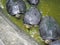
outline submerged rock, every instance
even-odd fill
[[[39,0],[27,0],[30,4],[35,5],[37,5],[39,2]]]
[[[25,14],[24,19],[24,23],[30,25],[35,25],[39,24],[40,21],[42,16],[40,12],[39,12],[37,8],[32,6]]]
[[[7,0],[6,5],[7,11],[10,15],[14,15],[21,14],[25,13],[26,9],[26,6],[24,1],[22,0]]]
[[[56,40],[58,41],[51,42],[49,45],[60,45],[60,40]]]
[[[42,20],[40,26],[40,33],[43,40],[45,40],[46,43],[50,42],[48,40],[52,41],[58,39],[59,36],[57,31],[59,27],[58,26],[58,25],[54,19],[55,18],[53,18],[49,16],[45,16]]]

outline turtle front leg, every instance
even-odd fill
[[[53,41],[51,40],[44,40],[45,43],[48,44]]]
[[[20,18],[21,15],[20,14],[16,14],[15,16],[16,18]]]
[[[28,29],[29,31],[32,26],[27,24],[24,24],[27,29]]]

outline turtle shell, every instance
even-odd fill
[[[32,25],[35,25],[39,23],[41,19],[42,14],[41,16],[41,14],[36,7],[32,6],[25,14],[24,19],[24,23]]]
[[[60,45],[60,40],[56,40],[56,41],[50,43],[49,45]]]
[[[49,16],[45,16],[42,20],[39,27],[41,27],[39,29],[41,37],[45,40],[54,40],[58,39],[59,36],[57,31],[58,29],[58,25],[54,19],[53,17]]]
[[[20,14],[23,13],[21,14],[25,13],[26,9],[26,6],[24,1],[22,0],[7,0],[6,4],[7,12],[12,15]]]
[[[37,5],[39,2],[39,0],[27,0],[30,4],[35,5]]]

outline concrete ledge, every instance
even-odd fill
[[[5,13],[4,15],[0,9],[0,38],[3,42],[5,45],[39,45],[36,41],[24,32],[11,22],[5,15]]]

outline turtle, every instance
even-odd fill
[[[50,44],[49,43],[58,39],[59,39],[58,29],[58,27],[59,29],[58,24],[54,18],[50,16],[44,16],[42,19],[41,23],[39,25],[39,31],[40,35],[45,42],[46,44]]]
[[[49,43],[49,45],[60,45],[60,40],[56,40],[56,41]]]
[[[26,0],[32,5],[38,5],[39,1],[40,0]]]
[[[21,15],[19,14],[24,14],[26,11],[26,5],[24,1],[22,0],[7,0],[6,3],[6,8],[8,13],[13,16],[19,17]]]
[[[42,15],[38,9],[34,6],[31,6],[29,10],[25,13],[24,17],[23,21],[24,19],[23,23],[24,21],[24,25],[25,23],[27,28],[34,26],[37,26],[39,24],[42,17]]]

